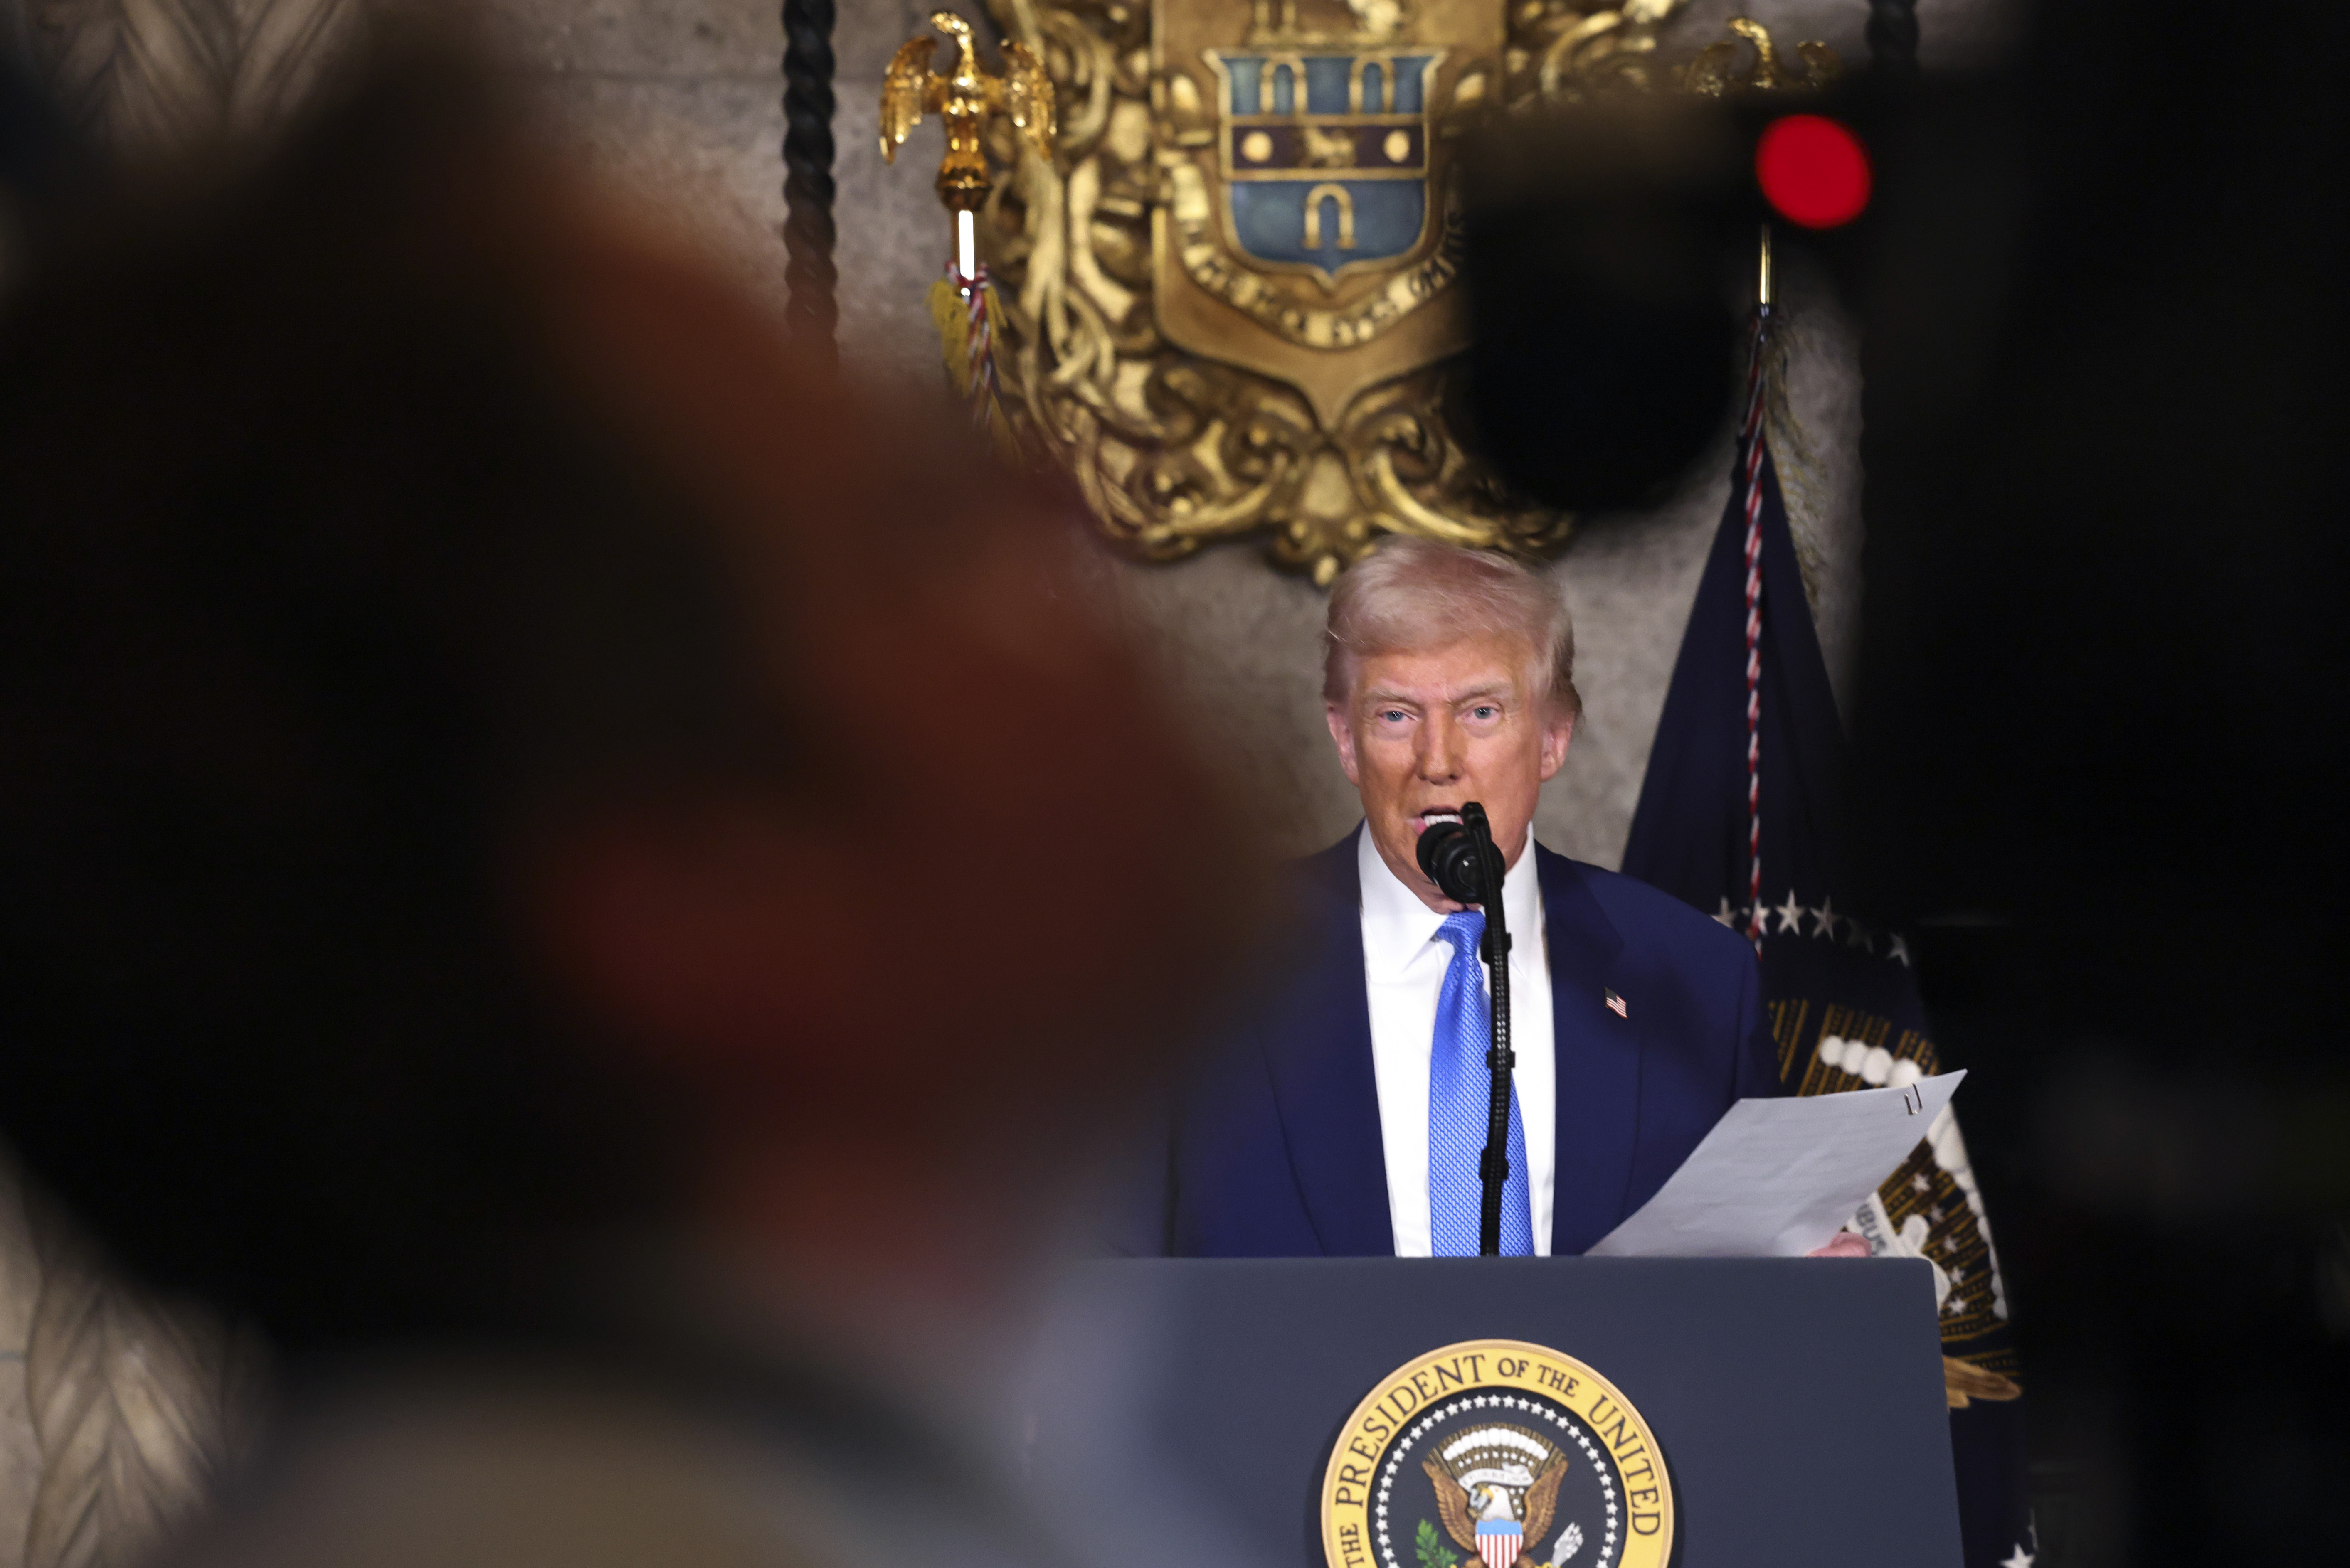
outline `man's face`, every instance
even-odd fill
[[[1434,649],[1375,655],[1361,660],[1349,701],[1327,705],[1327,721],[1347,778],[1357,786],[1376,847],[1389,868],[1431,909],[1451,912],[1462,907],[1446,898],[1419,867],[1415,846],[1430,815],[1481,802],[1488,815],[1496,844],[1513,867],[1523,850],[1541,787],[1563,765],[1573,722],[1534,699],[1526,683],[1534,651],[1524,638],[1497,635],[1473,638]]]

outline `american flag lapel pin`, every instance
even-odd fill
[[[1626,1002],[1622,997],[1611,989],[1604,992],[1607,1009],[1618,1016],[1628,1020],[1628,1013]]]

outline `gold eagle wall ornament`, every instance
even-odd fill
[[[880,106],[880,150],[887,163],[927,114],[937,114],[944,123],[947,149],[936,182],[941,200],[955,211],[974,211],[985,202],[993,184],[983,143],[984,129],[992,117],[1003,116],[1042,160],[1051,159],[1055,129],[1054,87],[1041,62],[1024,43],[1010,40],[1003,47],[1005,73],[993,77],[981,71],[971,26],[954,12],[939,11],[930,17],[932,26],[954,39],[958,51],[951,73],[942,76],[929,67],[937,41],[928,36],[909,40],[897,50],[885,73]]]
[[[986,188],[984,153],[1015,163],[1017,130],[972,88],[944,109],[952,83],[977,74],[967,27],[945,15],[932,20],[963,49],[954,78],[928,74],[929,39],[900,49],[883,99],[883,146],[891,152],[925,110],[949,115],[950,155],[982,191],[977,241],[1002,303],[993,323],[1003,399],[1028,450],[1048,453],[1076,479],[1109,538],[1137,558],[1173,562],[1218,541],[1261,536],[1273,560],[1326,585],[1388,534],[1409,533],[1541,559],[1565,544],[1574,519],[1516,500],[1469,455],[1451,412],[1466,317],[1458,281],[1461,223],[1451,163],[1459,132],[1472,116],[1601,91],[1680,89],[1682,70],[1659,62],[1659,34],[1687,0],[988,0],[1011,60],[1033,59],[1050,81],[1058,108],[1047,157],[1018,158],[1011,177]]]

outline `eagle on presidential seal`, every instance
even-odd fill
[[[1489,1426],[1467,1432],[1423,1458],[1423,1468],[1434,1488],[1439,1514],[1447,1533],[1462,1548],[1480,1556],[1485,1568],[1543,1568],[1526,1548],[1541,1542],[1554,1518],[1559,1488],[1569,1466],[1565,1455],[1536,1434],[1516,1426]]]

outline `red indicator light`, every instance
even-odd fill
[[[1782,215],[1794,223],[1812,229],[1835,228],[1854,220],[1866,208],[1871,192],[1872,174],[1867,156],[1856,135],[1839,122],[1818,115],[1798,114],[1776,119],[1763,131],[1755,154],[1755,172],[1765,199]]]

